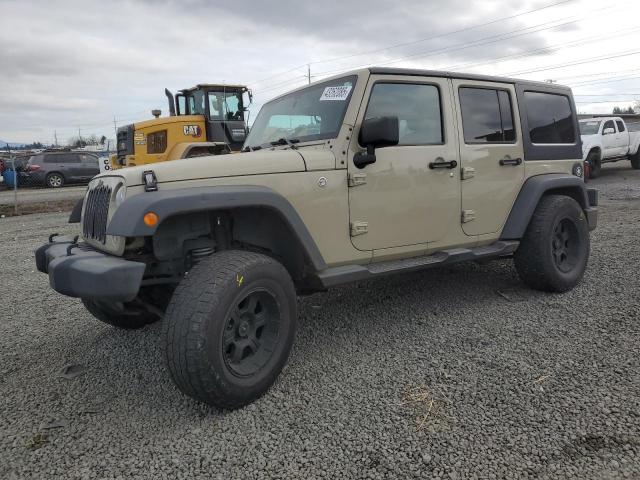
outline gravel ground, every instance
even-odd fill
[[[605,167],[602,178],[592,183],[603,188],[599,228],[592,234],[592,256],[584,282],[571,293],[556,295],[530,291],[520,283],[510,261],[473,264],[353,285],[299,300],[300,327],[290,362],[274,387],[262,399],[239,411],[218,413],[180,394],[168,378],[161,349],[160,324],[134,332],[122,332],[93,320],[78,301],[58,295],[49,288],[45,276],[35,272],[31,251],[52,231],[71,232],[62,213],[0,219],[0,244],[4,245],[0,270],[0,460],[0,478],[152,478],[156,479],[349,478],[640,478],[640,379],[638,303],[640,248],[640,174],[624,164]]]
[[[28,203],[54,201],[67,200],[73,200],[82,198],[87,188],[85,184],[82,186],[68,186],[60,189],[40,188],[19,188],[17,194],[19,205]],[[2,189],[0,192],[0,205],[14,205],[14,192],[10,189]]]

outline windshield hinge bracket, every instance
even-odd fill
[[[360,235],[365,234],[368,232],[368,222],[360,221],[355,221],[350,223],[350,233],[351,237]]]
[[[366,174],[364,173],[349,173],[348,176],[348,187],[352,187],[365,184],[367,183],[366,178]]]

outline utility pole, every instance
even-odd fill
[[[307,72],[308,84],[312,83],[311,82],[311,77],[310,64],[307,65],[308,69],[307,67]]]
[[[114,131],[116,142],[117,140],[117,126],[116,119],[115,115],[113,119],[114,125]]]
[[[54,132],[54,136],[55,142],[55,146],[58,147],[57,131],[55,129]]]

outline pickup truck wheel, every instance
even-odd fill
[[[158,314],[150,312],[144,308],[133,303],[109,303],[86,299],[81,300],[87,310],[96,318],[101,321],[116,327],[124,329],[138,329],[143,327],[160,319]]]
[[[637,170],[640,169],[640,148],[639,150],[636,154],[631,156],[630,159],[631,164],[632,168]]]
[[[259,398],[269,389],[286,363],[294,338],[296,327],[296,295],[293,283],[286,269],[272,258],[256,253],[230,250],[214,254],[196,264],[178,286],[167,309],[164,324],[168,369],[178,388],[189,396],[218,408],[231,409],[243,406]]]
[[[583,276],[588,260],[590,249],[589,231],[585,216],[579,204],[571,197],[559,195],[550,195],[542,198],[536,209],[518,248],[514,256],[515,267],[521,279],[532,288],[544,291],[563,292],[574,288]]]
[[[591,168],[590,171],[590,178],[596,178],[600,176],[601,170],[601,160],[598,154],[594,152],[590,152],[587,157],[587,161],[589,162]]]

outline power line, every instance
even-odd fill
[[[575,19],[562,23],[556,23],[571,18],[571,16],[565,17],[535,25],[481,38],[474,41],[436,49],[419,52],[392,60],[380,62],[376,62],[364,64],[350,68],[363,68],[374,64],[377,66],[398,63],[410,59],[438,55],[499,42],[505,40],[519,37],[570,25],[588,18],[593,14],[606,10],[617,9],[622,8],[619,6],[609,6],[594,10],[580,17],[573,17]],[[335,73],[339,73],[346,70],[337,70],[320,72],[318,75],[330,75]]]
[[[572,42],[561,43],[542,48],[525,51],[517,54],[508,55],[496,58],[488,61],[463,64],[443,67],[448,70],[456,70],[470,68],[485,65],[492,65],[503,61],[521,58],[535,55],[541,53],[552,51],[572,48],[601,40],[607,40],[621,36],[624,36],[634,32],[640,30],[640,27],[634,27],[609,35],[599,35],[585,38]],[[564,78],[576,78],[574,77],[556,77],[555,80],[561,80]],[[603,75],[601,73],[593,75]]]
[[[640,50],[636,50],[634,51],[630,51],[623,53],[612,55],[597,57],[592,57],[584,59],[580,61],[558,64],[542,68],[518,71],[519,72],[510,72],[503,75],[518,75],[531,73],[535,73],[578,65],[612,59],[635,55],[640,54]]]
[[[640,78],[640,76],[625,76],[621,77],[613,77],[605,79],[600,79],[595,81],[591,81],[581,82],[570,84],[574,87],[593,85],[599,84],[603,84],[628,80],[632,80]]]
[[[577,97],[592,97],[613,96],[640,96],[640,93],[613,93],[609,94],[575,94],[572,96]]]
[[[338,57],[309,62],[293,67],[291,69],[248,83],[252,84],[261,83],[264,81],[283,75],[312,64],[330,63],[346,59],[370,54],[410,45],[421,43],[426,41],[444,37],[468,31],[512,19],[575,1],[576,0],[565,0],[527,11],[496,19],[464,28],[422,38],[414,41],[395,44],[380,48]]]
[[[386,65],[406,60],[412,58],[443,54],[488,44],[532,34],[538,32],[557,28],[578,22],[586,18],[595,13],[614,8],[615,7],[610,6],[594,10],[583,16],[567,22],[561,23],[556,23],[570,17],[566,17],[543,23],[522,29],[515,30],[496,35],[485,37],[475,41],[438,49],[420,52],[397,59],[384,62],[377,62],[376,65]],[[317,76],[326,76],[347,71],[347,69],[339,69],[341,70],[326,71],[318,73]],[[264,92],[277,89],[281,85],[288,84],[296,79],[289,79],[288,81],[280,82],[278,86],[274,85],[267,89],[260,91]],[[369,64],[351,68],[360,68],[369,66]],[[621,8],[619,6],[614,9]]]

